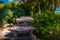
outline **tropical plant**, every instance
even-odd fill
[[[46,12],[41,14],[37,14],[34,16],[34,20],[32,24],[34,28],[35,27],[37,29],[34,33],[35,35],[43,40],[57,40],[58,39],[59,40],[60,32],[60,15],[55,15],[57,14],[51,13]]]
[[[49,10],[49,12],[53,11],[54,13],[56,6],[59,6],[60,4],[60,0],[27,0],[24,4],[23,8],[29,11],[27,12],[30,13],[36,14],[35,13],[45,12],[45,10]],[[20,0],[22,1],[24,0]],[[20,3],[21,3],[21,2],[20,1]],[[30,8],[30,9],[29,10],[29,8]],[[53,9],[52,10],[52,8],[53,8]],[[32,10],[34,11],[31,11]]]
[[[15,18],[13,14],[14,12],[9,9],[6,9],[6,21],[9,23],[14,23],[16,19],[16,16]]]

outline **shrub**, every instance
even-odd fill
[[[10,23],[14,23],[16,18],[16,15],[15,18],[13,14],[14,12],[9,9],[6,9],[6,16],[5,14],[6,18],[5,16],[7,22]]]
[[[13,15],[18,17],[23,16],[24,16],[25,12],[23,9],[16,7],[14,11],[14,14]]]
[[[36,32],[35,30],[34,33],[35,35],[43,40],[59,40],[60,39],[59,35],[60,37],[60,15],[57,15],[51,12],[52,13],[44,12],[46,13],[39,14],[35,14],[34,16],[34,20],[32,24],[33,27],[37,28]]]
[[[0,10],[0,26],[4,25],[4,24],[8,22],[5,20],[5,12],[4,14],[5,10],[6,9],[2,8]]]
[[[3,9],[0,9],[1,10],[0,13],[0,26],[1,26],[7,23],[14,23],[16,18],[16,15],[14,18],[13,12],[9,9],[1,8]]]
[[[24,15],[24,10],[19,8],[14,9],[16,10],[11,9],[13,10],[6,8],[1,8],[0,11],[0,26],[1,26],[7,23],[15,23],[16,18]]]

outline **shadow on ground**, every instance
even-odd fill
[[[4,36],[7,37],[3,40],[32,40],[32,36],[29,34],[16,34],[11,32],[6,35]]]

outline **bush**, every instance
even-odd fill
[[[6,23],[15,23],[15,21],[17,17],[23,16],[24,15],[24,10],[23,9],[17,8],[16,9],[15,8],[11,10],[11,9],[8,8],[2,8],[0,9],[0,26],[4,25],[4,24],[6,24]],[[15,10],[14,10],[15,9]]]
[[[13,15],[18,17],[23,16],[24,16],[25,12],[23,9],[16,7],[14,11],[14,14]]]
[[[6,18],[5,20],[5,15],[4,11],[5,13],[5,8],[1,8],[0,11],[0,26],[5,25],[3,24],[7,23]]]
[[[60,15],[57,15],[51,12],[52,13],[44,12],[46,13],[39,14],[35,14],[34,16],[34,20],[32,24],[33,28],[34,27],[38,29],[34,32],[35,35],[43,40],[60,40]]]
[[[5,14],[6,18],[6,21],[9,23],[14,23],[17,17],[15,15],[15,18],[13,14],[14,12],[9,9],[6,9],[6,16]]]
[[[4,9],[0,9],[1,10],[0,17],[0,26],[1,26],[7,23],[14,23],[16,18],[16,15],[14,18],[13,12],[9,9],[8,9],[2,8]]]

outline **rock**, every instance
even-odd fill
[[[33,39],[32,34],[32,32],[36,29],[34,27],[28,26],[30,27],[25,26],[21,27],[19,26],[15,26],[10,29],[14,36],[17,40],[32,40]],[[36,38],[36,37],[35,36],[35,38]]]
[[[36,30],[35,29],[35,28],[30,26],[26,27],[28,26],[21,26],[23,27],[17,26],[13,26],[15,27],[11,27],[10,30],[13,31],[20,33],[24,33],[32,31]]]
[[[29,17],[19,17],[21,18],[17,18],[16,21],[17,25],[19,25],[26,26],[31,24],[33,20],[33,18]]]
[[[21,18],[17,18],[16,21],[18,25],[17,25],[10,24],[9,27],[11,25],[12,27],[10,27],[7,31],[6,29],[3,33],[3,36],[7,37],[6,38],[6,40],[36,40],[37,38],[38,37],[34,36],[32,32],[37,29],[33,27],[29,24],[31,24],[33,20],[33,18],[29,17],[19,17]],[[26,26],[29,25],[31,26]],[[6,25],[5,24],[5,26],[6,26]],[[12,26],[12,25],[13,25],[14,26]]]

